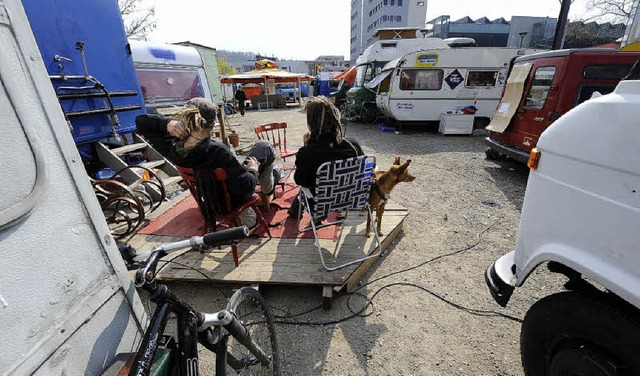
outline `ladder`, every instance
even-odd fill
[[[139,164],[139,166],[145,167],[153,171],[162,182],[164,184],[166,192],[174,192],[178,184],[182,179],[178,171],[174,165],[166,159],[140,136],[133,133],[133,143],[127,145],[111,148],[101,142],[96,142],[96,150],[99,160],[116,172],[131,166],[125,161],[128,154],[135,152],[140,152],[144,155],[146,162]],[[128,184],[132,184],[145,178],[142,169],[137,170],[134,168],[124,170],[118,175]],[[145,185],[148,194],[152,196],[154,200],[164,200],[159,190],[151,185]]]

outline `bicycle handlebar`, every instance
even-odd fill
[[[245,225],[233,228],[227,229],[221,231],[209,233],[202,236],[197,236],[181,241],[161,244],[156,246],[150,250],[140,252],[133,258],[137,261],[142,261],[147,255],[148,257],[142,266],[136,271],[135,284],[139,287],[147,283],[153,283],[155,276],[155,270],[159,259],[171,252],[188,247],[194,247],[203,245],[212,246],[228,245],[233,243],[248,236],[249,230]]]

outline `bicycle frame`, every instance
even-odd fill
[[[159,345],[159,340],[163,334],[170,314],[175,313],[177,317],[178,343],[177,362],[182,376],[199,376],[198,349],[198,342],[216,354],[216,370],[221,369],[223,373],[227,363],[231,365],[242,364],[248,360],[228,358],[226,342],[228,335],[232,336],[253,353],[255,357],[253,361],[269,364],[270,358],[250,337],[245,327],[231,312],[224,310],[210,314],[198,312],[170,291],[166,285],[158,284],[155,279],[155,269],[159,259],[171,251],[191,246],[228,244],[229,240],[247,236],[248,230],[243,227],[240,232],[237,228],[222,231],[173,243],[163,244],[140,254],[151,253],[143,267],[139,268],[136,273],[136,285],[149,293],[150,300],[157,304],[156,308],[128,374],[131,376],[148,375]]]

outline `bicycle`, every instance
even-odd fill
[[[205,313],[197,311],[171,292],[168,287],[156,282],[156,267],[161,258],[172,252],[189,247],[217,246],[235,244],[237,240],[248,236],[248,228],[242,226],[190,238],[186,240],[158,245],[150,250],[138,253],[133,257],[134,250],[130,247],[127,251],[121,250],[126,261],[130,263],[149,257],[137,268],[134,284],[149,293],[149,299],[156,304],[156,308],[130,369],[128,375],[148,375],[170,314],[174,313],[177,317],[178,341],[177,346],[179,350],[172,352],[178,362],[173,364],[179,369],[170,374],[199,375],[198,352],[198,343],[215,353],[215,365],[216,375],[239,374],[259,374],[280,375],[280,360],[272,316],[262,296],[254,288],[244,287],[235,292],[224,309],[214,313]]]

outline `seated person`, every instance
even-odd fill
[[[321,96],[311,98],[305,105],[307,120],[308,132],[303,137],[304,146],[299,149],[296,157],[294,179],[297,184],[309,188],[315,196],[316,173],[322,163],[364,155],[362,149],[355,140],[343,138],[339,111],[327,97]],[[297,216],[299,204],[297,196],[288,212],[290,216]]]
[[[259,182],[263,193],[268,196],[274,192],[279,173],[274,167],[276,155],[272,145],[266,141],[256,142],[243,163],[239,162],[235,155],[227,145],[213,140],[210,135],[217,116],[217,105],[203,98],[193,98],[173,119],[157,114],[144,114],[136,117],[136,124],[138,132],[159,152],[166,157],[173,163],[181,167],[197,169],[212,169],[223,168],[228,176],[228,186],[232,206],[238,206],[248,200],[255,193],[255,186]],[[243,225],[252,228],[256,223],[256,215],[250,207],[241,214],[240,218]]]

